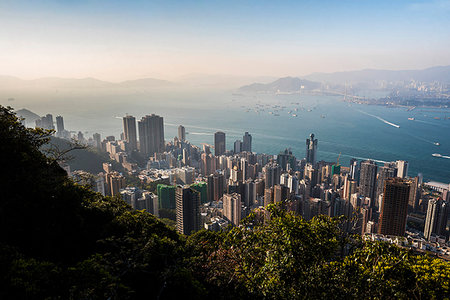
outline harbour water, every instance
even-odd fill
[[[253,136],[253,151],[276,154],[288,147],[299,159],[305,156],[305,139],[313,132],[319,141],[318,152],[318,160],[335,161],[341,152],[340,163],[345,166],[351,158],[364,159],[371,158],[381,163],[385,161],[406,160],[410,162],[409,175],[414,176],[422,172],[424,179],[449,183],[450,177],[450,143],[450,109],[419,108],[409,111],[405,108],[398,108],[352,104],[341,101],[343,97],[292,94],[294,95],[247,95],[235,94],[231,91],[222,91],[203,89],[174,88],[168,89],[79,90],[75,91],[70,90],[15,91],[0,91],[0,105],[12,105],[15,109],[26,108],[40,115],[48,113],[64,116],[66,130],[81,131],[89,136],[98,131],[102,136],[111,135],[119,136],[122,129],[121,117],[128,113],[139,119],[146,114],[157,114],[164,117],[166,142],[177,135],[177,125],[185,125],[188,140],[199,146],[203,143],[213,143],[213,132],[220,130],[226,133],[227,149],[232,149],[235,139],[241,139],[246,130]],[[431,156],[434,153],[442,154],[442,157]],[[15,101],[6,101],[13,96]]]

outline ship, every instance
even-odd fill
[[[440,144],[441,143],[437,142],[432,143],[437,146],[440,146]]]
[[[325,118],[325,115],[322,115],[319,117],[324,118]]]
[[[416,119],[413,117],[410,117],[407,119],[412,121]]]
[[[292,114],[293,117],[297,117],[297,115],[296,114]]]
[[[442,155],[440,154],[435,153],[431,155],[434,157],[442,157]]]

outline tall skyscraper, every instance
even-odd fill
[[[185,127],[181,125],[179,125],[178,128],[178,138],[180,141],[184,141],[186,140]]]
[[[408,172],[409,164],[407,161],[399,160],[397,162],[396,160],[397,176],[397,177],[401,178],[405,178],[408,176]]]
[[[238,226],[241,220],[241,205],[242,207],[241,199],[241,195],[237,193],[233,193],[231,194],[224,194],[223,197],[223,209],[224,215],[233,225]]]
[[[433,199],[428,202],[428,206],[426,218],[424,231],[424,235],[425,239],[429,240],[432,233],[443,237],[446,233],[446,229],[447,221],[449,213],[449,204],[441,199]]]
[[[61,134],[64,130],[64,125],[63,118],[62,116],[58,116],[56,117],[57,133]]]
[[[317,139],[314,139],[314,134],[311,133],[310,138],[308,139],[306,139],[306,163],[310,163],[314,165],[316,161],[316,157],[318,141]]]
[[[175,195],[176,199],[176,223],[177,231],[182,234],[189,235],[194,232],[200,230],[201,226],[200,209],[200,193],[197,191],[186,186],[177,186]]]
[[[350,175],[352,180],[356,180],[357,184],[359,182],[360,176],[360,166],[357,159],[352,158],[350,161]]]
[[[53,130],[54,130],[53,120],[53,116],[51,114],[47,114],[46,116],[41,117],[41,118],[36,120],[35,123],[36,127],[44,129]]]
[[[246,151],[251,152],[252,150],[252,136],[247,132],[246,131],[243,137],[242,151]]]
[[[215,157],[216,156],[219,156],[225,154],[226,144],[225,133],[219,131],[214,134]]]
[[[155,153],[160,153],[164,152],[165,148],[164,135],[164,131],[163,118],[157,115],[152,114],[144,117],[138,122],[139,134],[139,140],[140,152],[144,155],[151,156]]]
[[[377,198],[383,193],[384,187],[384,183],[387,178],[391,178],[395,177],[395,169],[391,168],[387,166],[383,166],[379,168],[378,174],[377,185],[376,194],[376,198]]]
[[[123,124],[124,140],[126,140],[127,141],[129,145],[129,149],[132,151],[137,150],[137,138],[136,125],[136,121],[135,117],[127,115],[123,119]]]
[[[236,140],[234,143],[234,153],[236,153],[236,154],[241,152],[242,150],[243,143],[239,140]]]
[[[385,180],[385,185],[381,210],[379,230],[380,234],[388,235],[403,236],[405,232],[406,224],[408,203],[410,190],[411,181],[406,179],[396,178],[390,178]]]
[[[94,139],[95,146],[97,149],[101,149],[102,148],[101,139],[101,135],[98,133],[94,133],[93,136],[93,141]]]
[[[374,206],[375,199],[377,172],[377,166],[374,161],[369,160],[361,163],[360,174],[359,192],[361,196],[367,197],[371,198],[371,206]]]

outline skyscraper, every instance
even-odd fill
[[[194,232],[200,230],[201,226],[200,209],[200,193],[197,191],[186,186],[177,186],[175,195],[176,201],[176,223],[177,231],[182,234],[189,235]]]
[[[226,150],[226,144],[225,133],[219,131],[214,134],[215,157],[216,156],[219,156],[224,154]]]
[[[265,188],[270,188],[274,186],[275,185],[280,183],[281,168],[278,164],[274,163],[272,163],[265,165],[263,169],[265,184]]]
[[[314,165],[316,161],[316,156],[318,141],[317,139],[314,139],[314,134],[311,133],[310,138],[308,139],[306,139],[306,163],[310,163]]]
[[[369,160],[361,163],[360,174],[359,192],[361,196],[367,197],[371,198],[371,205],[373,208],[375,197],[376,188],[377,170],[377,166],[374,161]]]
[[[240,153],[242,150],[243,143],[239,140],[236,140],[234,143],[234,153]]]
[[[251,152],[252,150],[252,136],[247,132],[246,131],[243,137],[242,151],[246,151]]]
[[[384,187],[384,183],[387,178],[391,178],[395,177],[395,169],[391,168],[387,166],[383,166],[379,168],[378,174],[377,185],[376,194],[376,198],[377,198],[383,193]]]
[[[397,162],[396,160],[397,176],[397,177],[402,178],[406,178],[408,174],[408,170],[409,164],[407,161],[399,160]]]
[[[186,140],[185,127],[181,125],[179,125],[178,128],[178,138],[180,141],[184,141]]]
[[[128,141],[130,151],[138,150],[137,149],[137,138],[136,125],[136,121],[135,117],[127,115],[123,119],[123,124],[124,140]]]
[[[241,199],[241,195],[237,193],[234,193],[230,194],[224,194],[223,197],[223,209],[224,215],[230,222],[236,226],[238,226],[241,220],[241,205],[242,207]]]
[[[449,214],[449,204],[441,199],[433,199],[428,202],[428,206],[426,218],[424,231],[424,235],[425,239],[429,240],[432,233],[437,234],[435,235],[441,236],[445,235],[448,216]]]
[[[63,118],[62,116],[58,116],[56,117],[57,133],[61,134],[64,130],[64,125]]]
[[[409,180],[398,178],[390,178],[385,180],[385,185],[381,210],[379,232],[381,234],[388,235],[403,236],[405,232],[406,224],[407,212],[411,181]]]
[[[101,149],[102,148],[101,139],[101,135],[98,133],[94,133],[93,136],[93,141],[94,139],[95,146],[97,149]]]
[[[165,148],[164,135],[164,131],[163,118],[157,115],[152,114],[144,117],[138,122],[139,134],[139,140],[140,152],[144,155],[151,156],[155,153],[159,153],[163,152]]]

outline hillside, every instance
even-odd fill
[[[284,77],[286,78],[281,78],[270,83],[265,84],[261,83],[255,83],[248,85],[240,87],[239,90],[241,92],[251,92],[255,93],[262,92],[268,92],[272,93],[279,92],[292,92],[303,91],[309,91],[320,88],[321,84],[320,83],[302,79],[295,77]]]
[[[400,70],[396,71],[390,70],[375,70],[371,69],[352,71],[329,73],[314,73],[303,77],[303,78],[314,81],[332,83],[332,84],[367,83],[371,83],[377,81],[391,81],[393,82],[413,80],[427,82],[433,82],[435,81],[443,83],[450,83],[450,66],[438,66],[420,70]]]

